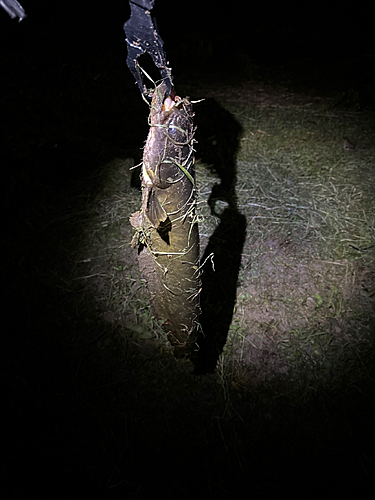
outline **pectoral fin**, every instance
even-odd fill
[[[168,216],[166,212],[160,203],[157,196],[155,189],[151,189],[148,199],[146,211],[147,218],[149,219],[154,228],[158,229],[161,224],[167,220]]]

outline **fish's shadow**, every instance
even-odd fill
[[[211,212],[219,218],[219,224],[210,238],[201,260],[202,268],[202,289],[200,299],[201,309],[200,322],[201,328],[197,341],[199,349],[192,358],[195,368],[195,373],[203,374],[213,372],[227,339],[235,305],[238,276],[241,263],[241,256],[246,234],[246,218],[238,211],[236,193],[236,155],[242,128],[235,118],[216,101],[210,98],[199,104],[196,108],[195,122],[197,126],[196,138],[198,143],[197,154],[220,178],[220,183],[215,184],[208,200]],[[220,211],[218,201],[224,202],[224,211]],[[213,259],[209,258],[213,253]]]

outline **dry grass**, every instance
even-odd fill
[[[354,112],[327,110],[308,101],[301,102],[302,96],[283,95],[279,105],[271,99],[268,108],[262,98],[258,106],[254,105],[254,91],[250,88],[248,101],[243,88],[240,94],[243,99],[229,101],[222,95],[222,102],[241,123],[243,130],[237,161],[237,186],[238,208],[246,217],[248,225],[246,242],[243,251],[236,310],[224,354],[228,371],[246,385],[275,382],[275,377],[286,382],[287,390],[294,391],[297,383],[313,392],[321,385],[348,382],[370,376],[367,368],[374,360],[374,304],[375,208],[373,168],[375,149],[372,139],[374,130],[373,117]],[[348,150],[344,141],[347,136],[356,144],[355,150]],[[298,105],[284,105],[287,97],[298,100]]]
[[[250,87],[246,92],[242,87],[239,99],[232,99],[228,89],[220,94],[211,89],[211,94],[236,117],[243,127],[237,159],[237,176],[236,189],[238,209],[247,219],[247,234],[241,261],[236,305],[226,344],[218,364],[217,373],[222,384],[229,384],[240,390],[255,390],[277,384],[282,392],[291,395],[298,389],[304,398],[326,384],[354,383],[364,377],[370,377],[369,367],[375,356],[373,333],[374,313],[375,200],[373,195],[375,188],[371,172],[375,157],[375,149],[371,141],[373,123],[369,115],[329,109],[330,103],[311,103],[307,97],[277,92],[263,100],[264,90]],[[131,232],[129,217],[140,205],[140,191],[129,188],[132,160],[113,160],[104,171],[101,191],[86,203],[87,216],[71,279],[77,294],[77,303],[87,310],[92,308],[110,325],[108,343],[114,335],[119,342],[124,336],[139,341],[153,342],[167,351],[169,347],[156,320],[152,317],[145,288],[138,271],[136,253],[130,248]],[[198,160],[196,167],[199,196],[197,205],[202,254],[219,221],[206,202],[218,178],[207,165]],[[356,143],[356,150],[344,150],[344,137]],[[219,215],[228,203],[216,200],[215,211]]]
[[[147,131],[147,107],[143,103],[121,57],[110,62],[107,49],[90,70],[85,59],[75,66],[53,52],[46,61],[45,38],[41,50],[26,50],[3,98],[6,132],[4,198],[6,202],[3,269],[10,307],[4,308],[12,323],[4,331],[2,380],[8,412],[4,413],[9,444],[4,447],[13,496],[34,498],[71,497],[95,489],[94,496],[148,498],[158,490],[169,498],[199,496],[226,498],[240,496],[246,486],[255,498],[277,498],[292,490],[299,496],[313,487],[347,491],[347,479],[355,482],[355,491],[369,483],[374,469],[374,255],[373,116],[368,112],[339,108],[334,99],[309,97],[278,86],[255,82],[179,89],[179,94],[215,99],[207,109],[217,111],[225,126],[209,112],[196,148],[198,157],[215,134],[219,152],[234,155],[235,118],[243,126],[236,157],[236,207],[247,223],[237,283],[228,282],[232,320],[214,374],[193,376],[191,363],[176,360],[150,308],[145,285],[139,274],[136,250],[131,249],[132,232],[128,217],[140,208],[141,192],[130,186],[130,168],[138,161]],[[211,195],[220,179],[207,159],[196,164],[199,189],[198,209],[202,257],[216,235],[216,275],[220,275],[220,262],[239,262],[230,247],[237,234],[223,225],[229,202]],[[344,149],[344,137],[357,146],[356,150]],[[208,256],[206,277],[213,261]],[[10,57],[7,68],[15,68]],[[226,246],[220,256],[221,240]]]

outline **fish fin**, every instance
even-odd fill
[[[160,203],[157,197],[156,193],[154,189],[152,189],[149,195],[147,205],[146,213],[147,217],[150,221],[154,228],[158,229],[160,225],[168,219],[168,215]]]

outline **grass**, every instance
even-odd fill
[[[350,372],[357,370],[357,377],[370,377],[364,366],[372,362],[375,355],[372,327],[374,315],[373,288],[375,245],[375,215],[374,183],[371,172],[375,151],[369,137],[373,131],[372,114],[329,109],[329,101],[321,107],[300,96],[298,106],[284,104],[294,97],[285,93],[268,108],[259,89],[259,102],[249,105],[243,88],[240,100],[230,100],[227,94],[216,96],[241,124],[242,130],[236,161],[237,169],[236,192],[239,211],[246,216],[248,226],[239,276],[237,299],[227,341],[219,362],[221,376],[237,381],[236,385],[267,384],[277,376],[294,396],[296,379],[301,393],[313,393],[323,385],[343,382],[337,373],[344,374],[349,354],[353,352]],[[145,288],[138,271],[135,252],[130,249],[131,233],[128,217],[139,208],[140,192],[128,187],[131,161],[115,160],[104,169],[101,191],[88,203],[84,234],[71,280],[85,285],[76,293],[83,294],[110,324],[120,340],[123,336],[166,343],[160,325],[152,316]],[[198,160],[196,167],[199,196],[197,205],[202,253],[220,220],[213,215],[206,201],[219,177],[206,165]],[[347,135],[357,143],[357,151],[345,151],[342,143]],[[219,215],[228,204],[217,199],[214,212]],[[270,360],[266,361],[258,354],[268,351]],[[367,289],[363,288],[364,279],[368,281]]]
[[[374,222],[375,204],[372,168],[375,158],[375,150],[372,139],[374,130],[373,116],[353,111],[325,109],[308,101],[294,108],[283,103],[267,108],[262,100],[259,106],[247,103],[246,94],[242,89],[243,101],[229,100],[220,95],[223,103],[241,123],[243,132],[237,157],[237,193],[240,211],[247,216],[248,226],[237,303],[232,330],[239,331],[237,342],[230,339],[232,358],[243,357],[244,338],[248,337],[252,344],[262,344],[262,335],[269,339],[275,356],[286,361],[288,369],[286,378],[299,379],[305,394],[307,389],[313,392],[321,385],[330,384],[333,372],[345,372],[346,357],[337,355],[343,347],[356,353],[352,365],[357,362],[357,376],[369,377],[369,373],[362,369],[362,356],[370,363],[374,358],[374,340],[372,334],[374,307],[371,291],[364,295],[356,269],[373,276],[375,243]],[[358,145],[356,152],[343,149],[344,137],[352,137]],[[251,366],[251,345],[249,339],[249,355],[246,363]],[[237,368],[240,379],[242,370]]]
[[[48,74],[40,78],[57,83],[42,91],[37,72],[27,71],[27,95],[14,97],[11,85],[6,99],[18,106],[7,122],[11,147],[10,182],[5,197],[13,217],[7,217],[3,249],[13,245],[3,262],[9,276],[6,284],[15,301],[9,312],[18,333],[6,336],[15,346],[3,349],[7,358],[2,380],[6,381],[9,406],[16,409],[8,428],[12,441],[8,454],[16,464],[15,480],[31,455],[41,471],[49,464],[42,486],[36,473],[35,488],[46,496],[57,496],[46,488],[63,478],[67,494],[76,468],[79,484],[105,483],[105,491],[122,497],[121,484],[136,498],[148,498],[150,491],[171,489],[173,497],[185,498],[193,477],[192,493],[204,491],[207,497],[232,498],[234,483],[242,495],[244,483],[254,489],[255,498],[270,498],[302,483],[320,487],[315,478],[330,479],[336,489],[343,478],[370,478],[374,457],[372,444],[374,357],[374,179],[373,112],[337,106],[334,96],[301,94],[288,87],[256,81],[194,87],[179,94],[214,99],[243,126],[235,159],[237,208],[247,219],[246,238],[242,250],[233,315],[222,354],[212,375],[193,376],[191,364],[173,359],[170,347],[151,311],[145,285],[139,273],[136,250],[131,248],[132,232],[128,217],[140,208],[141,192],[130,184],[131,167],[139,161],[140,149],[147,132],[147,107],[132,108],[132,94],[115,68],[124,62],[108,62],[104,53],[102,66],[110,68],[101,79],[95,78],[101,71],[66,66],[64,82]],[[214,199],[215,216],[207,202],[220,177],[211,162],[197,159],[198,209],[202,255],[230,202]],[[59,119],[54,128],[48,120],[51,101]],[[344,137],[357,146],[355,151],[344,150]],[[226,145],[226,128],[214,141]],[[215,255],[207,257],[207,265],[215,267]],[[34,127],[34,114],[46,129]],[[205,143],[196,143],[198,158]],[[33,449],[42,450],[40,460]],[[76,102],[85,103],[83,111]]]

